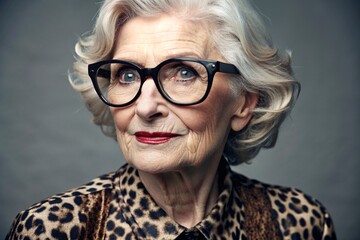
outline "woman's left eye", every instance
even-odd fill
[[[194,77],[198,75],[196,71],[192,69],[183,67],[184,68],[180,68],[178,72],[178,77],[182,80],[189,80]]]

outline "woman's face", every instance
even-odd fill
[[[177,106],[166,101],[159,93],[152,79],[147,79],[143,85],[140,96],[134,104],[121,108],[111,108],[112,113],[116,127],[118,142],[127,162],[140,170],[151,173],[175,171],[188,167],[217,165],[222,153],[227,137],[232,125],[236,128],[242,128],[247,122],[248,118],[240,117],[241,109],[245,108],[245,96],[236,97],[229,88],[229,75],[217,73],[214,78],[213,85],[209,95],[205,101],[197,105],[189,106]],[[177,57],[190,57],[214,60],[222,60],[216,50],[212,47],[207,29],[201,24],[193,23],[166,15],[155,17],[136,17],[124,24],[118,33],[113,58],[131,61],[143,67],[151,68],[167,59]]]

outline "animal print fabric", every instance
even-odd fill
[[[269,185],[248,178],[232,171],[224,159],[219,166],[219,181],[221,188],[220,194],[215,205],[207,216],[199,223],[191,229],[187,229],[174,221],[153,200],[142,183],[136,170],[129,165],[125,165],[115,172],[104,175],[80,187],[54,196],[35,204],[28,209],[19,213],[13,223],[6,239],[111,239],[205,239],[209,240],[222,239],[320,239],[327,240],[336,238],[331,218],[324,207],[316,200],[296,189]]]

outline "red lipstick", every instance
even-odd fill
[[[146,144],[153,144],[153,145],[165,143],[171,140],[171,138],[179,136],[180,135],[172,133],[166,132],[151,132],[153,133],[140,131],[135,133],[136,139],[139,142]]]

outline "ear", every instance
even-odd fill
[[[252,112],[253,110],[256,106],[258,102],[258,94],[254,93],[246,92],[246,95],[241,96],[239,105],[231,120],[231,126],[232,130],[237,132],[244,128],[250,120],[252,116]]]

